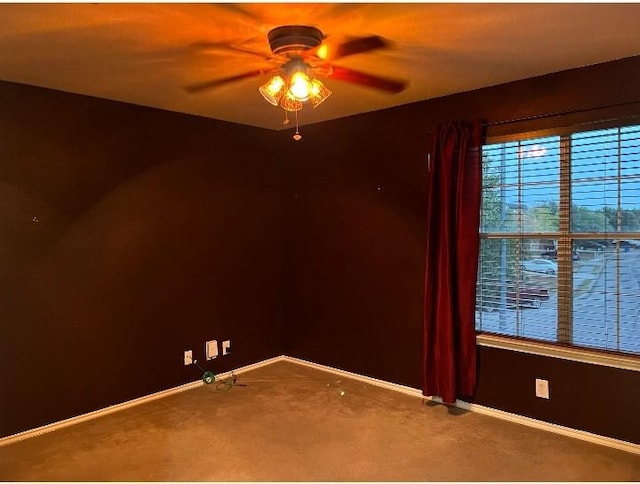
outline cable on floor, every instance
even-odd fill
[[[221,380],[217,380],[216,376],[213,372],[206,370],[199,365],[197,359],[192,362],[196,366],[203,372],[202,377],[203,382],[208,385],[212,384],[216,382],[215,389],[220,392],[224,392],[230,390],[234,386],[247,386],[246,384],[242,384],[237,382],[237,375],[232,372],[230,376],[226,378]]]

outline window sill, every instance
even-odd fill
[[[478,334],[476,338],[477,344],[480,346],[511,350],[531,354],[551,357],[592,364],[634,371],[640,371],[640,358],[630,356],[606,354],[584,349],[561,347],[553,345],[530,341],[517,340],[496,335]]]

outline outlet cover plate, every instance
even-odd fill
[[[184,366],[189,365],[193,363],[193,359],[192,350],[186,350],[184,353]]]
[[[218,355],[218,345],[217,340],[210,340],[212,341],[207,341],[205,344],[205,348],[206,360],[210,360],[215,359]]]
[[[547,399],[550,399],[549,384],[548,380],[540,379],[535,379],[535,391],[536,397]]]

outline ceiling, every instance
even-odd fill
[[[408,89],[398,94],[390,94],[328,78],[323,80],[334,94],[316,109],[305,107],[299,114],[300,125],[328,120],[572,68],[640,54],[640,4],[546,3],[448,3],[351,3],[229,3],[45,4],[0,4],[0,79],[277,130],[283,128],[284,111],[265,102],[256,88],[268,79],[267,74],[197,93],[189,93],[183,88],[195,83],[239,74],[272,65],[257,56],[229,49],[197,46],[197,42],[221,42],[270,55],[266,32],[276,26],[290,24],[314,25],[323,31],[329,42],[339,42],[353,37],[378,35],[393,42],[389,48],[338,59],[337,65],[382,76],[409,80]]]

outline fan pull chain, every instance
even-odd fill
[[[285,109],[283,109],[283,110],[285,114],[285,119],[283,121],[283,125],[287,125],[290,122],[288,118],[288,111]]]
[[[295,113],[296,119],[296,131],[294,135],[293,134],[293,139],[296,141],[298,141],[303,138],[302,137],[299,133],[298,118],[298,112],[296,109]]]

